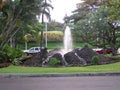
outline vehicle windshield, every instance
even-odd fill
[[[32,50],[34,50],[34,48],[29,49]]]

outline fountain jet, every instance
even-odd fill
[[[67,52],[73,49],[73,45],[72,38],[71,31],[69,27],[70,26],[66,26],[66,28],[64,34],[64,50]]]

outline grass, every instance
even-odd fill
[[[48,49],[62,48],[63,48],[63,42],[48,42]],[[84,47],[85,43],[81,43],[77,42],[79,43],[74,43],[73,47],[74,45],[74,48],[77,48]],[[28,49],[32,47],[39,46],[39,44],[34,44],[36,43],[31,44],[33,43],[28,43]],[[25,45],[23,44],[19,44],[17,48],[24,50],[25,49]],[[90,45],[89,46],[90,48],[94,48]],[[45,46],[44,44],[43,46]]]
[[[63,34],[63,32],[61,31],[46,31],[49,33],[61,34]],[[46,32],[45,31],[45,33],[46,33]]]
[[[73,43],[74,48],[79,48],[84,47],[85,43],[77,42],[75,43]],[[95,48],[91,45],[89,45],[90,48]]]
[[[63,43],[61,42],[49,42],[48,45],[48,49],[52,49],[59,48],[63,48]]]
[[[59,67],[55,68],[49,67],[29,67],[19,66],[15,66],[11,65],[11,66],[5,68],[1,68],[0,71],[0,73],[3,73],[1,74],[6,73],[6,74],[9,73],[19,74],[17,73],[24,74],[48,74],[63,73],[82,73],[97,72],[120,72],[120,62],[117,62],[117,63],[102,65],[89,66],[83,67]]]
[[[63,43],[61,42],[62,43],[58,42],[49,42],[48,45],[48,49],[63,48]],[[73,48],[79,48],[84,47],[85,43],[74,43],[73,46]],[[91,47],[93,46],[89,45],[90,48],[93,48]]]

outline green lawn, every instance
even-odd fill
[[[49,42],[48,45],[48,49],[52,49],[59,48],[63,48],[63,43],[61,42],[62,43],[58,42]],[[44,46],[45,46],[45,45],[44,44]]]
[[[63,48],[63,42],[48,42],[48,49],[62,48]],[[73,43],[73,47],[76,48],[84,47],[85,43]],[[31,43],[28,44],[28,49],[32,47],[40,46],[38,45],[40,44]],[[23,50],[24,48],[25,50],[25,45],[24,44],[20,44],[16,47]],[[89,46],[90,48],[94,48],[90,45]],[[43,46],[45,46],[44,43]]]
[[[73,43],[74,48],[79,48],[84,47],[85,43],[77,42],[78,43]],[[89,45],[90,48],[95,48],[91,45]]]
[[[63,48],[63,43],[61,42],[62,43],[58,42],[54,43],[56,42],[51,43],[53,42],[50,43],[49,41],[48,45],[48,49]],[[79,48],[84,47],[85,44],[83,43],[74,43],[73,46],[73,48]],[[89,45],[90,48],[93,48],[91,47],[93,46]]]
[[[47,31],[47,33],[52,33],[59,34],[63,34],[63,32],[61,31]],[[44,33],[46,33],[45,31]]]
[[[103,65],[90,66],[82,67],[60,67],[56,68],[46,67],[30,67],[16,66],[12,66],[12,65],[6,68],[2,68],[0,69],[0,73],[13,73],[18,74],[16,73],[25,74],[30,74],[28,73],[33,74],[46,74],[50,73],[48,74],[61,73],[81,73],[96,72],[120,72],[120,62],[111,64]]]

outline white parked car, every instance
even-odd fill
[[[38,47],[33,47],[27,50],[23,50],[24,53],[31,54],[39,53],[41,50],[40,49],[42,48]],[[44,49],[43,46],[42,49]]]

